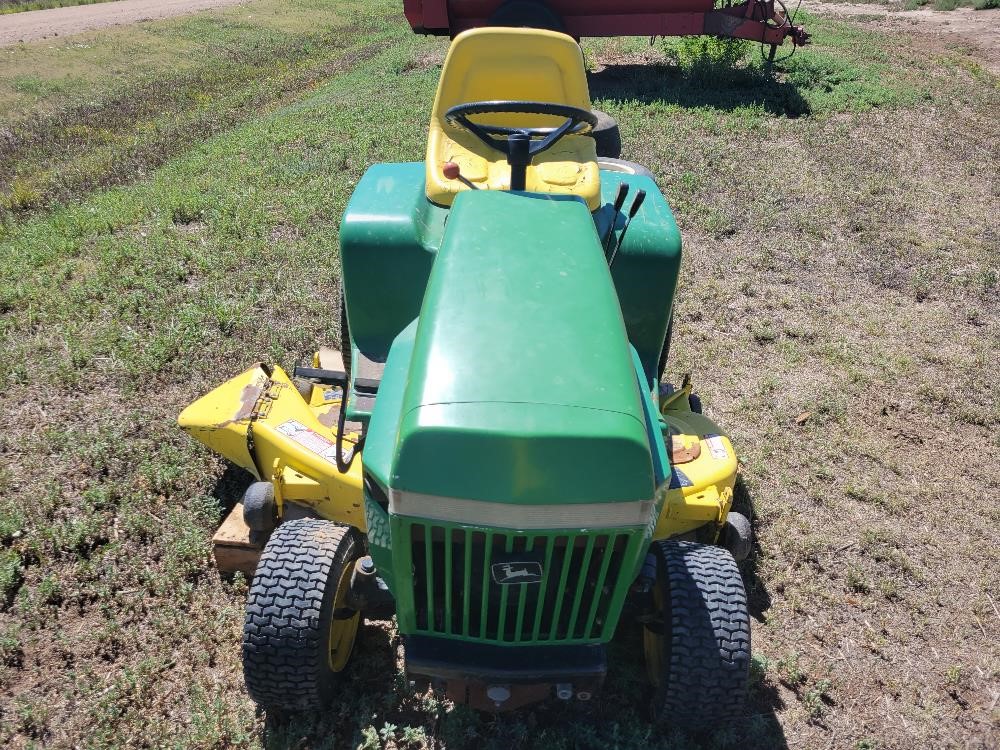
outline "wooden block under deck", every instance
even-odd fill
[[[218,571],[229,573],[242,572],[249,578],[253,578],[262,549],[250,541],[250,528],[244,523],[242,503],[237,503],[217,531],[213,537],[213,549]]]

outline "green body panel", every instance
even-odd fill
[[[409,376],[418,320],[414,319],[396,338],[390,350],[379,391],[379,395],[369,424],[363,456],[365,472],[373,476],[383,488],[389,488],[392,468],[401,420],[404,414],[404,396]]]
[[[406,385],[417,327],[417,320],[413,320],[395,339],[388,355],[376,407],[372,415],[362,456],[365,479],[365,509],[370,552],[383,579],[395,596],[400,589],[396,584],[397,572],[393,557],[388,513],[372,496],[373,489],[384,497],[388,488]],[[399,581],[408,581],[408,568],[404,565],[398,572]]]
[[[620,183],[625,182],[631,187],[625,206],[626,210],[639,189],[646,191],[647,196],[639,212],[629,227],[612,269],[612,273],[629,339],[639,354],[648,385],[654,387],[658,380],[657,366],[668,326],[681,263],[681,236],[670,208],[655,183],[648,177],[601,171],[602,208],[595,215],[602,237],[610,220],[611,208]],[[624,225],[624,217],[619,215],[616,228],[619,235]]]
[[[341,225],[340,236],[344,282],[348,316],[353,345],[375,361],[384,362],[394,338],[418,315],[434,256],[441,239],[448,210],[426,200],[424,184],[424,163],[420,163],[378,164],[368,169],[359,182],[346,208]]]
[[[383,362],[395,337],[418,315],[434,258],[443,236],[449,209],[431,204],[425,197],[424,162],[374,165],[359,182],[342,217],[340,238],[346,299],[355,357],[359,349],[375,361]],[[620,183],[627,182],[632,197],[640,188],[647,192],[646,200],[629,229],[612,270],[629,341],[639,353],[647,381],[652,384],[668,324],[681,261],[681,239],[672,212],[654,182],[646,177],[602,170],[602,207],[593,215],[602,237],[611,218],[611,206]],[[623,216],[618,217],[617,232],[623,228]]]
[[[597,503],[650,500],[653,496],[654,486],[650,456],[643,425],[628,415],[547,404],[476,403],[421,406],[406,414],[402,424],[398,454],[391,480],[393,489],[436,496],[530,505],[548,505],[570,503]]]
[[[651,389],[643,387],[645,378],[641,358],[633,346],[631,352],[637,376],[640,380],[640,390],[642,398],[643,417],[648,437],[652,459],[655,485],[659,487],[671,475],[671,468],[669,456],[664,439],[665,422],[658,409],[658,389]],[[660,508],[658,506],[656,514],[658,517]]]
[[[471,191],[457,196],[426,292],[414,347],[390,485],[395,489],[458,498],[529,504],[549,504],[649,500],[654,491],[651,460],[637,384],[617,298],[591,216],[583,202],[497,192]]]

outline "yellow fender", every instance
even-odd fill
[[[690,382],[685,382],[684,387],[665,399],[660,406],[662,415],[670,429],[671,463],[674,471],[671,481],[658,490],[663,500],[661,512],[654,530],[654,539],[663,539],[690,531],[709,523],[721,529],[732,506],[734,488],[738,465],[737,457],[729,438],[720,431],[717,425],[705,416],[691,411],[689,399],[691,392]]]

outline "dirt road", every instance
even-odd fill
[[[967,7],[944,12],[924,8],[908,11],[889,9],[884,6],[868,4],[819,2],[807,0],[803,7],[808,10],[822,15],[846,17],[864,23],[905,32],[930,35],[941,39],[967,43],[980,51],[979,59],[983,66],[996,74],[1000,74],[1000,9],[977,11]]]
[[[120,1],[25,12],[0,16],[0,46],[53,37],[64,36],[100,28],[191,13],[211,8],[238,4],[247,0],[118,0]]]

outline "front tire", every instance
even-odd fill
[[[306,518],[284,522],[274,531],[263,552],[249,593],[242,646],[245,681],[250,697],[264,708],[297,711],[315,709],[327,704],[334,695],[336,685],[348,664],[358,632],[361,616],[347,607],[346,598],[354,563],[363,554],[362,539],[355,529],[323,520]]]
[[[711,545],[668,540],[654,543],[652,549],[657,561],[657,575],[654,594],[657,616],[644,626],[644,647],[648,674],[655,688],[652,710],[656,722],[689,730],[698,730],[742,717],[750,663],[750,627],[744,586],[735,560],[727,550]]]

